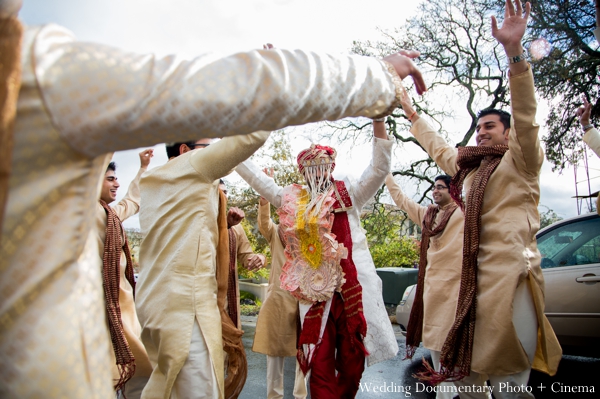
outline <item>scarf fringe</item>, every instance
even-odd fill
[[[438,385],[443,382],[452,382],[461,380],[470,374],[468,373],[465,374],[459,370],[454,369],[450,369],[446,367],[442,366],[439,371],[435,371],[431,364],[424,358],[422,358],[422,363],[426,370],[418,373],[413,374],[413,377],[430,384],[434,386]]]

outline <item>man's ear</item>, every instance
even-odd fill
[[[506,141],[508,145],[509,136],[510,132],[510,128],[506,129],[505,128],[504,135],[504,136],[506,140]]]
[[[189,151],[191,151],[190,147],[185,144],[181,144],[179,148],[179,155],[181,155]]]

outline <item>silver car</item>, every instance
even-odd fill
[[[542,267],[545,280],[545,312],[561,344],[565,353],[597,355],[600,351],[600,216],[594,213],[574,217],[557,222],[539,231],[537,235],[538,248],[542,256]],[[416,289],[416,284],[406,288],[402,299],[396,310],[397,322],[405,333]]]

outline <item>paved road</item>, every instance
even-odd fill
[[[402,359],[405,352],[405,339],[400,332],[398,326],[394,325],[400,350],[399,354],[393,359],[366,368],[361,381],[361,388],[356,397],[360,399],[373,398],[403,398],[408,397],[420,399],[434,399],[436,394],[429,392],[424,392],[425,385],[416,381],[411,375],[421,369],[421,359],[424,357],[430,360],[429,351],[423,348],[418,348],[413,361]],[[561,362],[557,375],[553,377],[533,371],[528,385],[537,399],[550,399],[571,398],[575,399],[600,398],[600,358],[595,358],[564,356]],[[239,399],[247,399],[266,398],[266,356],[252,352],[251,348],[255,329],[256,317],[242,316],[242,325],[245,332],[243,339],[248,361],[248,378]],[[285,360],[284,379],[285,398],[292,398],[295,366],[295,359],[290,357]],[[584,393],[585,390],[594,392]]]

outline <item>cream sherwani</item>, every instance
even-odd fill
[[[269,243],[271,252],[271,266],[267,296],[261,307],[256,325],[256,330],[252,350],[256,352],[278,357],[296,356],[297,350],[296,343],[297,337],[298,301],[286,290],[282,289],[280,285],[280,277],[282,268],[286,261],[283,245],[278,234],[278,226],[270,219],[270,204],[259,205],[258,216],[258,227],[260,232]]]
[[[9,188],[0,247],[0,398],[47,397],[107,398],[113,395],[108,332],[106,328],[97,241],[93,229],[100,184],[112,152],[167,142],[249,133],[263,128],[269,130],[326,119],[333,120],[347,116],[373,116],[386,113],[394,103],[398,77],[390,72],[384,63],[372,58],[353,56],[333,56],[301,51],[259,50],[236,54],[222,59],[207,55],[186,61],[173,56],[163,58],[126,52],[98,44],[77,42],[69,31],[55,25],[25,29],[22,51],[22,82],[18,102]]]
[[[520,74],[511,76],[509,80],[513,115],[509,137],[509,148],[486,186],[481,214],[481,230],[478,260],[476,321],[471,368],[478,373],[494,375],[505,375],[518,373],[530,369],[536,342],[535,324],[537,319],[540,336],[537,340],[538,350],[547,349],[546,360],[538,359],[540,352],[536,353],[534,368],[542,369],[552,368],[557,366],[561,356],[557,340],[544,314],[543,288],[544,283],[535,236],[539,228],[539,176],[544,157],[538,137],[539,126],[535,122],[536,104],[531,69]],[[451,176],[457,172],[457,149],[447,143],[423,118],[419,118],[410,130],[439,166]],[[513,323],[513,308],[523,311],[533,294],[535,308],[518,323]],[[527,330],[533,326],[533,335],[526,331],[533,342],[533,348],[529,348],[529,343],[519,339],[518,331]],[[472,171],[465,179],[464,188],[467,197],[476,171]]]
[[[364,339],[364,343],[369,354],[366,359],[369,366],[394,357],[398,351],[397,341],[383,302],[381,279],[377,275],[368,247],[366,237],[360,223],[360,213],[364,205],[376,192],[381,186],[390,170],[391,164],[391,153],[393,142],[388,140],[373,138],[373,150],[371,163],[357,181],[343,180],[352,200],[353,207],[347,213],[353,242],[352,253],[353,259],[358,275],[358,279],[363,291],[363,310],[367,325],[367,333]],[[280,207],[282,203],[282,193],[284,188],[276,185],[273,180],[264,174],[259,167],[250,161],[246,161],[236,168],[237,172],[260,194],[276,207]],[[322,320],[321,337],[328,317],[331,298],[327,302]],[[300,311],[301,317],[306,314],[311,305],[300,304]]]
[[[135,307],[133,289],[125,276],[125,271],[127,264],[126,254],[121,250],[120,261],[120,275],[119,304],[124,334],[135,359],[135,365],[136,367],[134,377],[145,377],[149,376],[152,370],[147,354],[140,337],[141,332],[141,328]],[[141,168],[136,176],[129,186],[126,196],[116,204],[112,208],[122,222],[139,212],[140,195],[139,182],[141,176],[146,170],[146,168]],[[106,233],[107,216],[104,208],[98,203],[96,213],[96,235],[98,243],[100,264],[103,265],[104,248]],[[119,377],[114,351],[111,342],[110,347],[110,351],[113,373],[113,380],[118,381]]]
[[[209,147],[189,152],[170,160],[167,164],[149,171],[143,176],[141,183],[142,206],[140,214],[140,225],[144,236],[140,250],[140,268],[136,300],[139,318],[143,328],[142,337],[154,369],[143,394],[143,398],[169,398],[174,383],[188,356],[193,326],[198,323],[210,357],[220,396],[223,397],[223,376],[224,362],[220,313],[217,306],[216,251],[218,238],[217,223],[219,199],[218,193],[219,179],[229,173],[238,164],[253,154],[268,138],[268,132],[260,132],[249,135],[229,137],[214,143]],[[197,397],[198,392],[188,392],[189,397]]]
[[[286,260],[283,245],[279,236],[278,227],[272,220],[270,216],[270,202],[263,205],[259,203],[258,214],[258,227],[260,232],[269,242],[271,253],[271,266],[267,296],[261,307],[257,321],[252,350],[267,355],[267,399],[283,399],[284,365],[285,357],[296,356],[297,351],[296,344],[297,340],[298,302],[290,293],[280,287],[280,277],[283,266]],[[306,381],[297,361],[293,394],[296,399],[307,397]]]
[[[423,346],[431,350],[441,351],[443,344],[454,321],[462,271],[462,257],[464,222],[464,215],[459,207],[451,216],[444,230],[439,234],[431,237],[428,251],[423,298],[424,309],[422,338]],[[428,207],[422,206],[406,196],[390,174],[386,179],[386,185],[396,205],[407,213],[409,218],[415,223],[421,227]],[[438,225],[450,203],[441,208],[437,215],[432,228]]]

